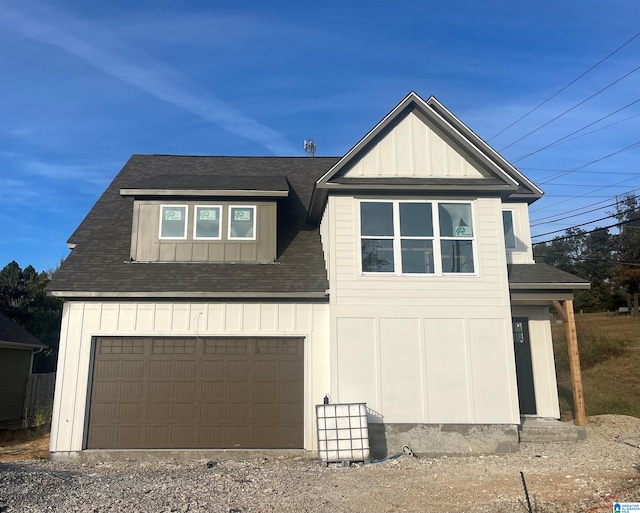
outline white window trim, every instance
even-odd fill
[[[228,225],[227,240],[235,240],[242,241],[257,240],[257,205],[228,205]],[[232,217],[231,213],[233,208],[249,209],[253,209],[253,237],[231,237],[231,227]]]
[[[511,212],[512,229],[514,237],[514,246],[512,247],[507,246],[506,236],[505,238],[505,249],[508,251],[518,251],[518,241],[516,228],[515,217],[516,219],[515,213],[515,209],[509,208],[502,208],[501,217],[502,221],[502,212]],[[503,228],[502,232],[504,237],[505,230],[504,229],[504,220],[503,223]]]
[[[182,204],[160,204],[159,221],[159,239],[164,240],[187,240],[188,228],[189,206]],[[180,207],[184,208],[185,215],[183,236],[179,237],[172,237],[162,236],[162,232],[163,214],[164,208],[180,208]]]
[[[426,278],[437,276],[456,277],[472,277],[479,276],[479,265],[477,251],[477,238],[475,202],[460,200],[403,199],[399,200],[375,199],[358,199],[357,204],[357,236],[358,242],[357,246],[360,276],[402,276]],[[432,207],[433,237],[405,236],[400,235],[400,224],[399,207],[400,203],[430,203]],[[362,236],[361,232],[360,203],[393,203],[394,236]],[[470,204],[471,211],[473,236],[468,238],[456,237],[440,237],[439,204]],[[407,273],[399,271],[402,265],[401,243],[402,239],[411,240],[433,240],[434,273]],[[387,272],[363,271],[362,266],[362,239],[380,239],[393,240],[394,272]],[[442,265],[441,240],[467,240],[472,242],[474,272],[443,272]]]
[[[223,214],[224,208],[220,205],[194,205],[194,211],[193,234],[193,240],[222,240],[223,218]],[[214,208],[218,209],[219,215],[219,233],[218,237],[198,237],[196,233],[197,228],[198,214],[198,208],[205,208],[210,209]]]

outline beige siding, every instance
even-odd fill
[[[513,317],[525,317],[529,319],[528,323],[531,347],[536,404],[538,416],[549,418],[560,418],[558,398],[558,392],[551,329],[551,318],[548,306],[513,306]]]
[[[330,393],[329,328],[329,308],[327,304],[200,303],[121,303],[81,302],[65,302],[63,315],[51,436],[51,451],[63,453],[83,450],[90,376],[92,338],[100,336],[239,336],[292,336],[305,337],[305,449],[315,449],[315,404],[320,404],[325,394]]]
[[[415,113],[410,113],[381,138],[371,149],[352,165],[344,175],[350,177],[440,177],[481,178],[487,174],[459,149],[451,139],[426,119]]]
[[[131,257],[136,261],[189,262],[193,261],[212,262],[230,261],[237,262],[263,262],[274,261],[276,257],[276,237],[277,221],[276,217],[277,207],[275,202],[210,202],[211,205],[222,206],[221,240],[194,239],[193,235],[195,206],[207,204],[202,201],[146,201],[136,200],[134,204],[134,210],[131,245]],[[230,205],[241,205],[256,206],[256,240],[239,241],[228,239],[228,218]],[[188,209],[187,222],[187,236],[185,240],[159,238],[160,206],[171,204],[186,205]]]
[[[532,247],[530,224],[528,206],[526,203],[506,203],[502,206],[504,210],[511,210],[513,213],[513,220],[516,248],[512,250],[507,250],[507,262],[515,264],[529,264],[534,263]]]

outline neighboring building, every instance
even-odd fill
[[[51,438],[52,456],[61,457],[84,449],[159,448],[316,448],[315,408],[327,394],[333,403],[367,402],[374,452],[397,451],[404,442],[421,452],[496,452],[516,450],[523,417],[559,418],[559,407],[550,328],[549,302],[572,300],[572,289],[589,287],[587,282],[533,260],[527,207],[543,193],[432,97],[426,102],[412,92],[343,157],[206,157],[133,155],[68,241],[73,250],[48,286],[53,295],[65,297]]]
[[[0,421],[17,420],[23,416],[24,400],[28,377],[32,373],[33,361],[33,355],[46,347],[25,329],[4,314],[0,311]]]

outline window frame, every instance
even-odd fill
[[[515,226],[515,209],[509,208],[502,208],[501,215],[503,227],[503,234],[505,245],[505,249],[508,251],[516,251],[518,248],[517,236]],[[507,245],[507,239],[505,231],[504,218],[504,213],[508,211],[511,215],[511,224],[513,236],[513,240],[514,244],[512,247]]]
[[[186,240],[188,237],[189,206],[189,205],[184,204],[161,204],[159,211],[159,234],[158,236],[159,240]],[[164,213],[164,208],[183,208],[185,213],[183,236],[162,236],[163,229]]]
[[[193,237],[193,240],[222,240],[223,222],[223,213],[224,209],[222,205],[204,205],[194,205]],[[211,237],[197,236],[198,209],[214,209],[214,208],[218,210],[219,216],[219,232],[218,237]]]
[[[236,241],[257,241],[257,205],[229,205],[227,210],[228,214],[228,222],[227,226],[228,230],[227,235],[227,240]],[[252,229],[253,235],[252,237],[233,237],[232,235],[231,224],[233,219],[232,212],[233,208],[244,209],[252,209],[253,213],[253,225]]]
[[[470,200],[405,199],[373,199],[363,198],[357,200],[357,232],[359,260],[359,270],[361,276],[399,276],[418,277],[451,276],[472,277],[479,276],[479,264],[478,259],[475,202]],[[362,236],[361,203],[392,203],[393,221],[394,232],[393,236]],[[433,236],[403,236],[400,231],[400,207],[401,203],[426,203],[431,204],[432,230]],[[464,204],[470,206],[472,237],[444,237],[440,235],[440,217],[439,208],[440,204]],[[402,240],[432,240],[433,265],[434,273],[421,273],[405,272],[402,268]],[[362,240],[377,239],[392,240],[393,244],[394,271],[363,271]],[[470,241],[472,245],[473,264],[474,272],[443,272],[441,242],[445,240],[453,240]]]

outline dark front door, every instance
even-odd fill
[[[529,414],[534,415],[537,413],[533,372],[531,350],[527,318],[514,318],[512,322],[514,345],[519,404],[521,415]]]

